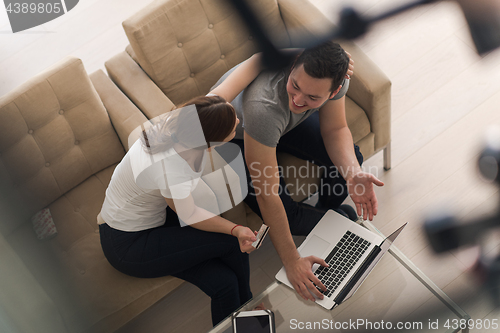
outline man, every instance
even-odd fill
[[[315,287],[313,283],[325,291],[325,287],[313,274],[311,268],[315,262],[325,266],[327,262],[317,257],[300,257],[291,235],[307,235],[323,216],[327,209],[334,209],[342,213],[339,207],[349,193],[356,206],[358,214],[371,220],[377,212],[377,201],[372,185],[383,186],[382,182],[361,170],[362,157],[358,147],[354,145],[345,117],[345,96],[352,71],[348,54],[336,43],[328,42],[301,53],[289,69],[278,71],[263,71],[232,103],[242,121],[236,132],[236,138],[232,141],[239,145],[244,153],[252,184],[245,202],[270,226],[269,235],[285,267],[289,280],[297,292],[305,299],[315,300],[313,294],[320,298],[324,297]],[[323,180],[328,186],[321,187],[319,203],[316,208],[294,202],[290,197],[283,179],[280,175],[276,155],[279,151],[286,152],[324,167],[328,170]],[[226,78],[230,71],[219,80],[218,84]],[[336,172],[338,176],[331,177]]]

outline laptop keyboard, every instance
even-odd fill
[[[349,231],[348,230],[330,253],[325,260],[329,265],[329,267],[320,266],[315,272],[315,274],[327,289],[327,292],[323,294],[330,297],[342,282],[346,276],[371,244],[370,242],[360,237]],[[320,292],[323,292],[317,287]]]

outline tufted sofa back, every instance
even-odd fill
[[[214,83],[228,70],[246,59],[258,50],[253,38],[241,22],[240,17],[227,0],[157,0],[124,22],[124,28],[133,50],[135,59],[142,68],[176,106],[196,96],[206,94]],[[290,42],[285,25],[281,17],[277,0],[251,0],[251,5],[258,9],[258,15],[262,18],[267,31],[273,32],[271,36],[282,47],[290,47]]]
[[[70,56],[62,63],[47,70],[0,99],[0,185],[8,187],[15,200],[23,205],[26,218],[45,207],[82,182],[90,176],[121,160],[124,154],[124,150],[111,124],[107,113],[85,70],[81,60]],[[10,225],[11,230],[17,226]]]

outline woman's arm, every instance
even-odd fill
[[[257,53],[252,56],[241,64],[218,86],[208,94],[214,94],[224,98],[226,101],[230,102],[254,80],[263,69],[262,60],[262,53]]]
[[[240,244],[240,248],[242,252],[249,253],[256,249],[251,244],[256,240],[255,236],[257,232],[253,232],[249,227],[239,226],[235,228],[236,224],[195,205],[194,201],[191,195],[186,198],[180,200],[176,199],[174,204],[174,199],[165,198],[166,201],[169,207],[177,213],[180,219],[190,226],[197,229],[209,232],[214,232],[223,233],[231,235],[231,230],[233,236],[237,237]]]
[[[212,90],[209,94],[214,94],[224,98],[226,101],[230,102],[254,80],[264,68],[263,61],[263,57],[262,53],[256,53],[237,67],[221,84]],[[283,52],[290,55],[298,56],[304,49],[290,48],[281,50]]]
[[[214,94],[224,98],[226,101],[230,102],[254,80],[264,68],[262,57],[262,53],[257,53],[252,56],[241,64],[218,86],[208,94]],[[304,50],[303,49],[293,48],[280,50],[288,55],[297,56]],[[346,78],[350,79],[353,74],[353,61],[350,54],[346,52],[350,59],[349,67]]]

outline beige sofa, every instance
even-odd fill
[[[88,76],[80,59],[69,57],[40,74],[0,99],[0,156],[1,230],[0,245],[3,259],[8,256],[8,261],[2,261],[2,277],[6,276],[5,271],[9,269],[9,280],[2,280],[0,289],[37,291],[18,295],[27,299],[24,303],[11,297],[9,303],[1,304],[17,307],[8,309],[20,328],[32,325],[24,322],[44,313],[48,326],[35,328],[34,332],[50,332],[49,326],[53,324],[69,332],[112,332],[159,300],[183,282],[179,279],[168,277],[153,279],[140,279],[127,276],[113,269],[104,257],[100,244],[96,217],[101,208],[107,186],[116,165],[124,155],[129,133],[146,119],[101,70]],[[58,233],[56,237],[41,241],[36,238],[30,220],[31,216],[44,207],[50,208]],[[28,280],[24,264],[33,276],[30,281],[38,281],[40,288],[31,285],[28,290],[16,284]],[[16,267],[4,267],[7,262],[16,262]],[[3,292],[0,299],[4,301],[9,295]],[[44,322],[41,318],[32,322]]]
[[[2,286],[31,293],[25,297],[36,297],[36,302],[15,302],[17,323],[37,317],[53,318],[53,331],[84,332],[112,332],[122,326],[180,285],[183,281],[170,277],[155,279],[136,279],[120,273],[112,268],[105,259],[100,246],[96,218],[104,199],[104,193],[113,171],[128,147],[128,135],[145,120],[167,111],[193,96],[206,93],[210,87],[224,72],[256,51],[254,42],[231,8],[217,0],[156,1],[125,22],[124,26],[132,46],[106,63],[107,70],[120,89],[100,70],[88,76],[80,59],[69,57],[40,74],[0,99],[0,186],[2,219],[0,223],[0,247],[13,265],[9,279],[2,280]],[[352,80],[347,103],[348,120],[355,140],[366,157],[388,147],[390,140],[390,83],[380,70],[353,45],[343,44],[356,60],[356,73]],[[324,17],[305,0],[256,0],[252,2],[274,32],[288,36],[282,46],[293,46],[298,35],[312,33],[325,26]],[[37,240],[31,226],[30,217],[45,206],[51,210],[58,233],[53,239],[42,241]],[[229,219],[245,223],[255,229],[261,221],[243,205],[223,214]],[[284,164],[301,162],[285,155],[279,161]],[[7,283],[38,283],[27,289]],[[3,293],[0,298],[14,301],[14,294]],[[40,332],[51,331],[51,325],[40,327]],[[15,271],[24,276],[16,280]]]
[[[257,51],[255,39],[242,24],[238,15],[226,0],[157,0],[122,23],[130,43],[126,50],[106,62],[106,68],[111,78],[120,88],[148,118],[152,118],[198,95],[206,94],[210,88],[225,72]],[[354,44],[342,42],[343,46],[352,56],[355,61],[355,70],[346,99],[347,119],[355,143],[359,145],[365,159],[384,149],[385,168],[390,169],[390,127],[391,83],[381,70]],[[251,4],[265,25],[275,43],[281,47],[295,47],[299,39],[321,33],[334,27],[314,5],[305,0],[251,0]],[[281,164],[302,166],[305,162],[281,153],[278,157]],[[315,179],[286,180],[293,185],[319,181]],[[304,195],[294,195],[294,200],[304,200]]]

